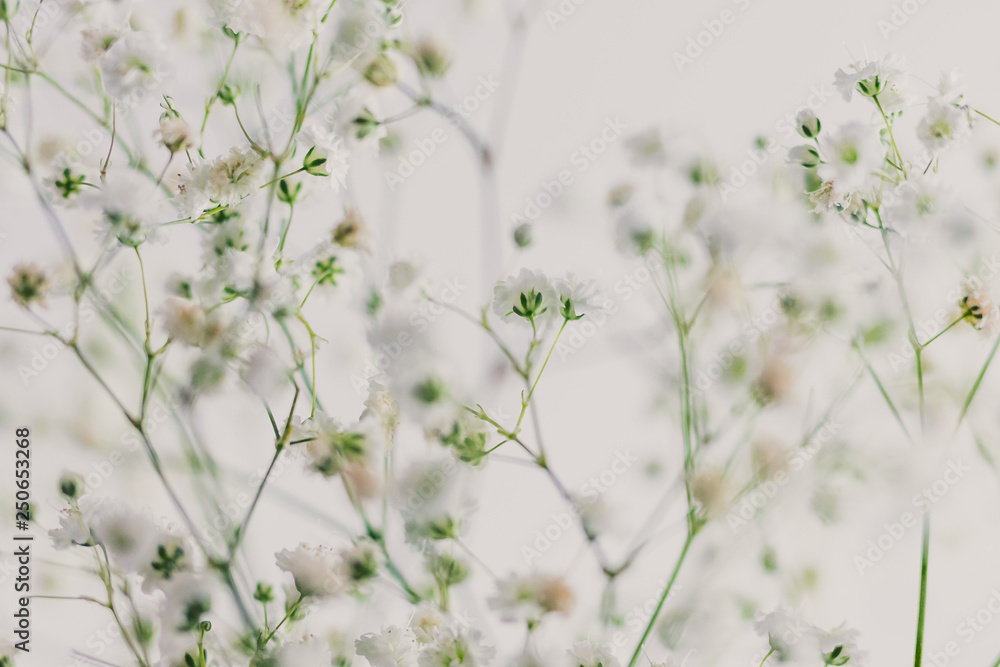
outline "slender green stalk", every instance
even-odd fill
[[[929,556],[930,522],[930,512],[925,512],[924,517],[922,535],[921,570],[918,616],[914,667],[922,667],[922,660],[925,616],[928,574]]]
[[[764,667],[763,666],[767,661],[770,656],[775,652],[775,648],[771,648],[767,654],[765,655],[760,664],[760,667]]]
[[[664,589],[656,606],[633,653],[630,661],[627,667],[635,667],[640,657],[643,648],[655,624],[664,605],[687,555],[694,537],[694,533],[688,533],[683,547],[677,560],[667,584]]]
[[[998,337],[992,348],[990,353],[987,359],[964,402],[958,421],[956,425],[956,430],[964,419],[972,402],[976,395],[988,369],[1000,346],[1000,337]]]

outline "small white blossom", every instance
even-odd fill
[[[568,652],[572,667],[621,667],[621,662],[615,657],[612,645],[596,644],[588,640],[575,643],[572,649]]]
[[[356,653],[365,658],[372,667],[415,667],[417,663],[418,646],[416,637],[412,631],[395,626],[390,626],[379,633],[367,633],[355,641]]]
[[[348,591],[348,580],[340,559],[335,552],[326,547],[301,544],[294,550],[282,550],[276,554],[276,562],[279,569],[292,574],[297,592],[304,597],[335,597]]]
[[[529,326],[533,322],[536,326],[550,322],[559,316],[560,303],[552,283],[544,274],[523,268],[518,274],[498,283],[494,289],[493,310],[501,319]]]
[[[823,163],[818,167],[820,177],[825,181],[833,180],[841,191],[855,191],[864,189],[875,181],[874,173],[881,169],[885,158],[885,151],[874,128],[867,124],[849,123],[824,135],[820,142]]]
[[[928,102],[927,110],[917,128],[917,136],[927,149],[934,153],[939,153],[944,150],[969,133],[970,127],[968,112],[956,106],[933,99]]]
[[[303,166],[309,174],[322,177],[330,189],[341,189],[346,187],[346,177],[349,170],[348,158],[349,154],[343,143],[342,139],[333,132],[313,123],[302,131],[299,138],[303,145],[307,150],[304,159]]]
[[[158,86],[165,76],[163,60],[163,50],[156,36],[146,32],[129,32],[115,41],[107,50],[101,64],[102,78],[105,89],[112,98],[121,101],[150,95]]]
[[[420,654],[419,661],[420,667],[482,667],[489,664],[496,652],[494,648],[486,645],[483,641],[482,634],[474,628],[464,625],[459,627],[451,626],[445,628],[436,634],[433,642],[425,646]]]

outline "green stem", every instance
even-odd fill
[[[770,656],[775,652],[775,648],[771,648],[767,654],[765,655],[760,664],[760,667],[764,667],[763,666],[767,661]]]
[[[630,661],[627,667],[635,667],[640,657],[643,648],[653,628],[664,605],[687,555],[694,537],[694,533],[688,533],[686,540],[666,586],[651,617],[647,624],[643,633],[633,653]]]
[[[965,400],[956,426],[956,430],[964,419],[973,400],[990,365],[1000,346],[1000,337],[996,340],[987,359],[970,391]]]
[[[922,660],[925,616],[928,574],[930,526],[930,512],[925,512],[924,517],[922,535],[921,568],[920,590],[914,667],[922,667]]]
[[[886,126],[890,138],[891,144],[897,158],[899,164],[898,167],[903,173],[905,178],[906,174],[904,163],[894,137],[892,128],[887,116],[884,111],[882,106],[876,94],[873,98]]]

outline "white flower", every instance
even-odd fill
[[[152,562],[156,554],[157,540],[158,535],[153,524],[138,512],[118,506],[103,509],[91,523],[91,527],[96,543],[104,547],[108,552],[113,564],[125,572],[138,572]]]
[[[942,72],[940,76],[937,92],[938,99],[944,103],[959,106],[963,105],[965,88],[958,70],[953,70],[949,72]]]
[[[827,664],[844,664],[853,667],[861,667],[864,663],[865,653],[859,650],[857,640],[859,635],[858,631],[846,627],[842,625],[830,631],[817,630],[817,638],[820,652],[831,661]]]
[[[755,617],[754,629],[760,635],[768,638],[769,644],[784,660],[797,659],[810,660],[815,659],[818,648],[816,641],[816,629],[802,617],[800,613],[793,611],[784,605],[779,605],[774,611],[767,613],[758,610]]]
[[[315,639],[309,639],[299,642],[287,643],[280,647],[273,655],[273,663],[274,667],[329,667],[332,663],[332,658],[329,648],[320,641]]]
[[[823,136],[820,143],[823,162],[819,167],[819,175],[825,181],[833,180],[841,191],[856,191],[863,190],[873,182],[873,173],[882,168],[885,157],[885,153],[876,131],[869,125],[858,123],[849,123]]]
[[[265,164],[253,150],[233,147],[227,155],[218,157],[211,163],[204,186],[205,193],[209,199],[224,206],[232,206],[238,203],[244,198],[255,194],[263,183]]]
[[[163,50],[156,36],[145,32],[130,32],[115,41],[105,53],[101,66],[103,84],[108,95],[119,101],[125,100],[140,95],[147,96],[155,89],[165,76],[162,59]]]
[[[236,32],[253,35],[265,41],[269,47],[293,51],[308,43],[314,31],[318,29],[325,5],[321,8],[320,3],[310,0],[211,0],[210,5],[216,22],[226,25]]]
[[[340,558],[331,549],[321,546],[312,547],[301,543],[294,551],[284,550],[276,553],[276,563],[280,569],[291,574],[298,592],[304,597],[333,597],[348,591],[348,581]]]
[[[562,317],[569,319],[578,318],[602,309],[604,305],[595,282],[590,280],[584,281],[578,281],[572,275],[568,277],[555,280],[553,286],[560,303],[559,309]]]
[[[367,633],[355,641],[356,653],[366,659],[372,667],[414,667],[417,663],[417,655],[418,649],[416,637],[412,631],[394,626],[390,626],[379,633]]]
[[[417,608],[409,625],[413,630],[419,643],[423,644],[432,642],[439,631],[441,631],[447,624],[447,619],[437,606],[427,602],[422,602]]]
[[[120,27],[107,24],[102,24],[82,29],[81,34],[81,55],[87,62],[96,62],[102,58],[121,36],[122,31]]]
[[[846,69],[840,69],[836,72],[834,84],[845,100],[849,102],[856,91],[866,97],[877,97],[884,111],[889,114],[904,107],[906,78],[902,60],[889,53],[879,59],[862,61],[851,65]]]
[[[484,644],[481,633],[477,630],[468,626],[455,627],[450,625],[437,633],[433,642],[427,645],[420,653],[419,662],[420,667],[480,667],[489,664],[495,654],[495,649]]]
[[[317,124],[312,124],[304,129],[300,134],[299,139],[308,149],[303,161],[303,166],[310,175],[324,177],[329,188],[336,189],[346,187],[346,177],[349,170],[348,158],[349,153],[343,144],[342,139],[333,132],[325,129]]]
[[[572,609],[574,600],[572,592],[561,577],[541,575],[513,576],[497,581],[498,593],[488,601],[490,608],[498,611],[504,621],[529,622],[539,622],[544,614],[555,612],[566,614]]]
[[[939,153],[970,132],[970,123],[968,114],[964,109],[933,99],[928,102],[927,110],[917,128],[917,135],[921,142],[933,153]]]
[[[971,278],[963,281],[963,293],[959,303],[966,320],[977,330],[986,332],[991,338],[1000,326],[1000,310],[983,284],[978,278]]]
[[[127,171],[110,174],[97,193],[88,192],[84,202],[93,208],[101,210],[99,228],[103,230],[108,238],[114,238],[124,245],[137,246],[148,240],[153,231],[153,225],[160,220],[159,206],[160,194],[155,185],[143,176],[133,171]]]
[[[162,621],[166,635],[184,642],[183,638],[176,637],[177,634],[186,634],[192,632],[205,614],[211,609],[212,597],[210,582],[206,576],[185,572],[174,577],[162,588],[164,595]]]
[[[163,113],[159,121],[159,129],[155,132],[161,144],[172,153],[181,152],[197,147],[199,140],[197,133],[179,116],[171,113]]]
[[[89,522],[93,517],[99,502],[88,496],[81,497],[76,506],[68,508],[62,511],[59,518],[59,527],[49,531],[49,536],[53,543],[54,548],[58,550],[65,550],[73,546],[93,546],[93,538],[90,531]]]
[[[810,201],[813,203],[815,211],[819,213],[826,212],[841,212],[850,204],[852,196],[850,192],[842,192],[837,189],[836,183],[832,180],[828,180],[823,182],[819,188],[809,194]]]
[[[572,662],[573,667],[620,667],[620,663],[615,656],[612,645],[596,644],[588,640],[575,643],[572,649],[568,652]]]
[[[463,478],[471,468],[450,457],[444,457],[416,464],[404,475],[396,487],[397,499],[404,521],[407,538],[411,543],[420,544],[428,540],[440,540],[458,536],[463,528],[465,520],[474,508],[473,502],[463,488]]]
[[[930,176],[917,176],[901,183],[892,193],[891,201],[885,201],[883,218],[894,225],[903,225],[902,233],[906,233],[906,226],[917,222],[932,223],[939,220],[952,209],[952,196],[942,182]]]
[[[559,316],[560,303],[551,281],[544,274],[522,268],[518,275],[509,278],[497,284],[494,289],[493,312],[506,321],[513,321],[529,327],[533,322],[536,326],[552,321]]]
[[[190,300],[172,296],[167,298],[159,311],[161,325],[170,338],[187,345],[197,346],[203,342],[207,315],[205,309],[200,305]]]

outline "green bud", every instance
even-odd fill
[[[368,82],[377,87],[384,87],[394,85],[398,78],[398,73],[395,65],[386,53],[382,52],[373,60],[368,65],[364,71],[364,77]]]
[[[799,112],[796,117],[796,131],[803,137],[809,139],[814,139],[820,134],[821,128],[821,124],[820,120],[812,110],[807,108]]]
[[[227,83],[222,85],[218,91],[217,94],[218,99],[225,105],[234,105],[236,99],[240,91]]]
[[[793,164],[797,164],[807,169],[812,169],[818,166],[822,161],[816,148],[810,145],[800,145],[792,148],[789,152],[788,157],[788,161]]]
[[[290,206],[295,204],[302,188],[302,183],[300,182],[294,184],[294,186],[290,186],[287,179],[283,179],[279,182],[277,196],[278,200]]]
[[[521,248],[524,248],[530,245],[532,241],[532,227],[530,223],[523,223],[514,229],[514,239],[517,246]]]
[[[59,482],[60,493],[69,500],[76,500],[82,492],[84,487],[83,479],[78,475],[74,473],[66,473],[61,478]]]

